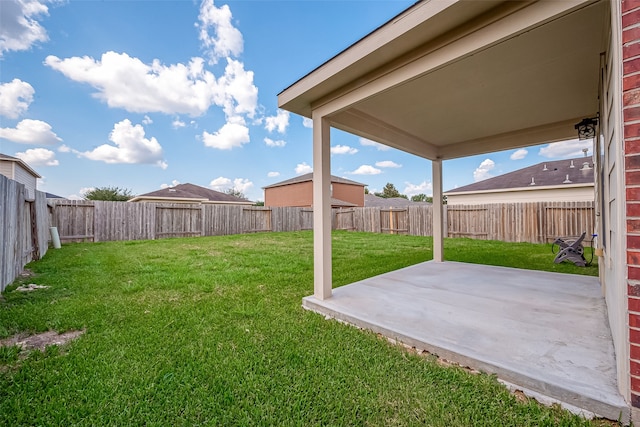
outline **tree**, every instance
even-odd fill
[[[264,201],[256,201],[254,204],[254,206],[264,206]]]
[[[84,193],[84,198],[87,200],[114,201],[127,201],[133,197],[133,195],[129,189],[127,189],[116,187],[99,187],[88,191]]]
[[[383,189],[383,191],[379,193],[374,193],[376,196],[384,198],[396,198],[398,197],[407,199],[407,196],[402,194],[395,188],[394,184],[390,183],[387,183]]]
[[[411,200],[415,202],[427,202],[432,203],[433,198],[426,195],[426,194],[421,193],[411,197]]]
[[[364,194],[368,194],[370,193],[368,187],[365,186],[364,189]]]
[[[234,188],[230,188],[226,190],[225,193],[242,199],[246,199],[246,197],[243,192]]]

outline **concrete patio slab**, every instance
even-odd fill
[[[332,297],[323,301],[311,296],[302,299],[304,307],[428,351],[448,360],[486,372],[496,374],[499,379],[601,417],[627,420],[631,411],[617,389],[614,350],[607,318],[606,307],[597,278],[591,277],[452,262],[440,263],[429,261],[334,289]]]

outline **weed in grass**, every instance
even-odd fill
[[[18,357],[20,353],[21,349],[18,345],[12,345],[10,346],[0,346],[0,365],[4,365],[12,363],[18,360]]]

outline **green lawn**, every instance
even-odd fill
[[[415,355],[374,335],[301,309],[301,298],[312,293],[312,233],[295,232],[151,241],[72,244],[48,252],[45,258],[28,266],[36,275],[20,282],[51,286],[31,293],[15,292],[18,282],[7,289],[0,303],[0,339],[21,332],[87,330],[83,336],[67,345],[20,355],[15,347],[0,349],[0,425],[102,425],[193,426],[199,425],[332,426],[484,426],[610,425],[602,421],[588,421],[556,408],[543,407],[532,401],[522,402],[505,390],[492,375],[473,375],[458,367],[443,367],[430,358]],[[430,259],[431,238],[338,232],[334,234],[334,283],[338,286]],[[454,238],[445,242],[447,259],[597,275],[597,267],[580,268],[570,265],[554,265],[549,245],[511,245]]]

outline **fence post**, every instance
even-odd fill
[[[205,236],[206,235],[205,230],[205,206],[207,206],[203,204],[200,208],[201,212],[201,222],[200,226],[201,230],[201,237]]]
[[[448,206],[449,205],[445,204],[442,206],[443,218],[443,238],[448,238],[449,236],[449,229],[448,210]]]

